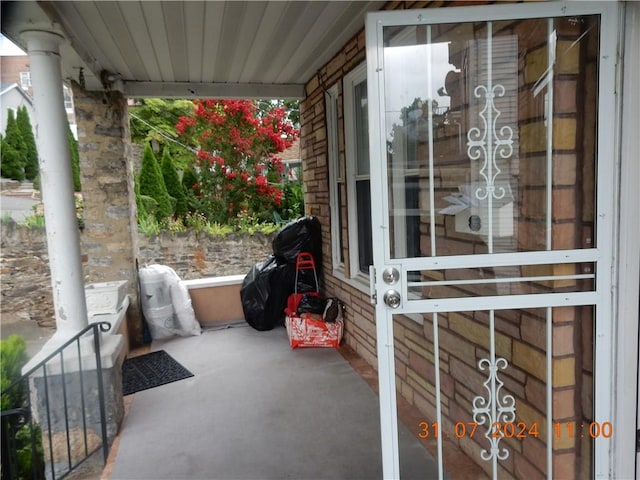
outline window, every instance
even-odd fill
[[[328,144],[329,185],[331,220],[332,258],[333,272],[344,275],[344,254],[343,233],[344,223],[343,212],[346,208],[344,195],[345,189],[344,177],[340,157],[338,134],[339,125],[338,120],[338,89],[336,84],[325,93],[325,105],[327,121]]]
[[[343,100],[345,152],[342,156],[340,151],[339,130],[339,90],[336,84],[325,93],[327,129],[332,250],[333,270],[334,274],[359,281],[356,285],[368,288],[368,276],[369,268],[373,263],[369,159],[368,114],[366,71],[366,64],[362,64],[346,75],[343,81]],[[348,237],[348,249],[346,244]]]
[[[24,90],[28,90],[31,86],[31,81],[30,72],[28,71],[26,72],[20,72],[20,84],[22,89]]]
[[[73,105],[71,89],[67,86],[63,84],[63,91],[65,110],[69,111],[73,111]]]
[[[347,188],[348,204],[356,208],[350,207],[348,211],[350,264],[351,278],[360,275],[368,275],[369,266],[373,264],[373,251],[372,247],[370,181],[369,160],[368,115],[367,86],[366,79],[366,64],[361,64],[344,78],[344,106]]]

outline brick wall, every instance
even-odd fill
[[[496,355],[507,360],[509,367],[500,373],[505,392],[514,396],[517,422],[537,427],[539,436],[502,440],[512,453],[499,465],[501,478],[543,478],[546,473],[546,443],[554,442],[554,478],[579,478],[590,475],[591,441],[562,432],[559,438],[546,439],[546,309],[496,311],[492,319],[487,311],[439,314],[441,405],[444,417],[441,430],[452,432],[455,422],[472,422],[475,396],[486,395],[483,384],[488,373],[477,368],[481,359],[489,357],[489,324],[495,324]],[[590,26],[569,20],[557,22],[558,52],[554,84],[553,169],[551,176],[554,189],[551,233],[552,249],[589,248],[593,241],[595,85],[590,74],[595,67],[595,34],[573,44]],[[546,27],[533,29],[525,21],[498,25],[505,40],[516,34],[520,53],[510,65],[518,72],[516,77],[503,74],[514,94],[496,105],[504,114],[503,121],[515,124],[513,159],[500,165],[515,183],[513,210],[514,234],[494,239],[498,251],[544,250],[546,246],[545,225],[546,141],[543,96],[532,96],[534,85],[546,68]],[[365,59],[365,32],[358,33],[306,84],[307,99],[301,104],[301,139],[307,212],[320,218],[323,229],[324,283],[326,296],[337,296],[347,303],[345,341],[372,365],[376,366],[374,313],[368,295],[332,274],[331,229],[324,92],[337,84],[340,164],[344,169],[345,151],[342,78]],[[592,419],[592,307],[553,309],[553,420],[566,429],[566,422],[589,423]],[[424,414],[427,421],[435,421],[435,381],[433,317],[425,314],[423,324],[401,316],[394,317],[397,392]],[[466,134],[471,118],[478,115],[478,108],[470,106],[468,86],[459,85],[458,98],[452,93],[451,108],[464,128],[464,148],[459,148],[457,127],[450,121],[437,122],[434,130],[436,157],[433,176],[440,193],[449,189],[452,193],[471,176],[479,177],[479,167],[470,167],[466,149]],[[481,285],[424,288],[423,298],[574,291],[592,289],[592,284],[568,280],[507,286]],[[438,255],[487,253],[487,246],[478,236],[457,231],[453,216],[437,215],[435,228]],[[478,278],[518,275],[589,273],[591,265],[533,266],[521,270],[501,269],[460,272],[421,272],[422,280],[451,278],[455,275]],[[480,460],[480,449],[490,447],[482,437],[452,439],[488,472],[491,464]],[[474,32],[456,24],[434,29],[435,38],[472,39]],[[430,256],[430,225],[425,221],[420,226],[422,255]],[[388,9],[429,6],[429,2],[391,2]],[[465,43],[451,42],[451,63],[457,64]],[[428,165],[422,163],[419,183],[424,192],[428,183]],[[426,159],[426,141],[422,137],[417,146],[420,158]],[[507,56],[510,47],[508,43],[493,48]],[[421,198],[420,209],[430,209],[426,198]],[[448,204],[437,198],[436,210]],[[350,247],[343,241],[346,259]],[[454,82],[446,90],[457,91]]]
[[[21,87],[20,76],[20,72],[30,72],[29,60],[28,55],[22,56],[0,56],[0,83],[7,84],[16,83]],[[28,92],[31,97],[32,94],[32,89],[29,87]]]

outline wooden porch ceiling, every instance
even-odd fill
[[[127,96],[182,97],[300,98],[304,96],[304,84],[354,35],[363,27],[366,12],[380,10],[385,1],[38,1],[2,1],[2,33],[26,51],[26,44],[20,33],[25,29],[46,28],[62,33],[67,40],[61,49],[63,76],[77,81],[82,67],[87,90],[102,90],[105,86],[122,90]]]

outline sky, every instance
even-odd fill
[[[0,56],[8,56],[21,55],[25,55],[26,53],[14,44],[7,38],[0,34]]]

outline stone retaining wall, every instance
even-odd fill
[[[1,290],[0,316],[2,322],[19,320],[36,321],[41,327],[54,328],[55,323],[45,230],[28,229],[13,222],[1,224],[0,286]],[[254,264],[265,260],[272,251],[271,238],[263,235],[232,235],[225,237],[214,237],[203,233],[186,232],[173,235],[166,233],[150,237],[139,234],[139,266],[157,263],[169,266],[175,270],[180,277],[186,280],[211,276],[246,274]]]

